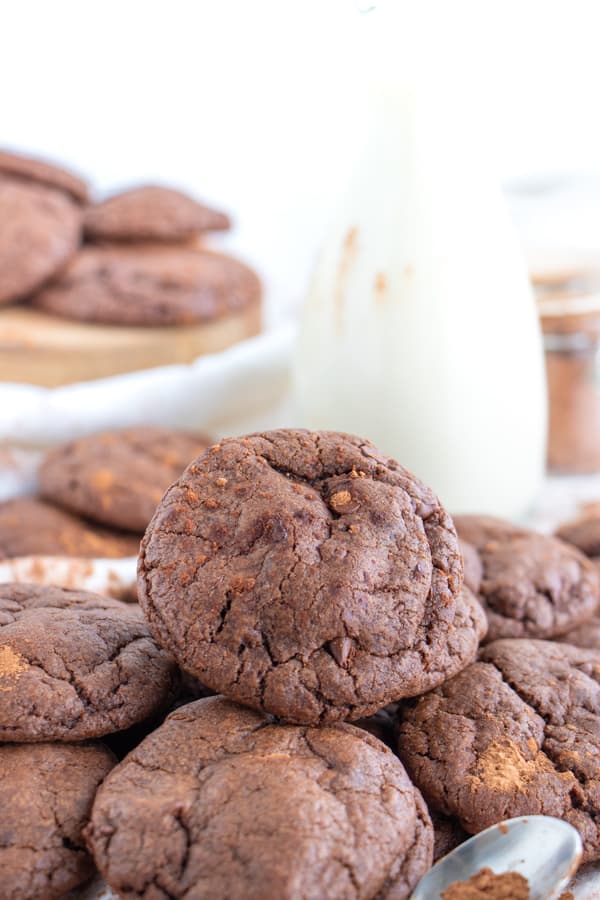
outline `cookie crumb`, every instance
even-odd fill
[[[453,882],[442,894],[442,900],[529,900],[530,894],[527,878],[516,872],[510,872],[497,875],[489,868],[484,867],[467,881]]]
[[[224,477],[219,477],[215,480],[215,484],[220,487],[224,487],[228,482],[228,479]]]
[[[343,490],[335,493],[331,495],[330,502],[334,508],[346,506],[352,502],[352,497],[349,491]]]

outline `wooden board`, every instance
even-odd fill
[[[0,381],[26,383],[51,387],[91,380],[163,365],[189,363],[201,355],[220,351],[235,343],[258,334],[261,328],[261,309],[258,303],[244,310],[218,320],[198,325],[152,328],[112,326],[82,323],[56,317],[25,307],[8,307],[0,310]]]

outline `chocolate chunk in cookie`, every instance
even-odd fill
[[[82,836],[82,830],[88,822],[96,790],[115,763],[114,755],[100,744],[67,745],[54,743],[42,743],[34,745],[0,745],[0,807],[2,814],[0,849],[0,896],[5,900],[54,900],[86,882],[94,873],[94,866]]]
[[[233,258],[204,250],[196,250],[184,246],[146,245],[130,246],[89,246],[82,249],[57,279],[36,294],[32,301],[36,307],[52,314],[81,321],[130,326],[166,326],[192,324],[212,321],[260,303],[261,297],[260,281],[252,270]]]
[[[36,742],[49,740],[76,741],[120,731],[160,710],[174,697],[177,684],[176,668],[169,656],[153,643],[137,606],[87,593],[33,585],[7,584],[0,587],[0,741]]]
[[[72,200],[61,191],[46,187],[40,184],[23,182],[3,177],[0,173],[0,304],[23,298],[39,287],[66,264],[79,245],[81,225],[81,212]]]
[[[561,526],[556,532],[556,536],[562,540],[575,546],[586,555],[593,558],[600,557],[600,515],[587,515]]]
[[[96,526],[49,503],[30,497],[19,497],[0,503],[0,559],[36,555],[66,556],[100,558],[113,558],[137,556],[139,548],[139,537],[123,534]]]
[[[533,640],[498,640],[483,649],[480,660],[426,695],[403,706],[398,743],[399,754],[430,807],[458,819],[464,830],[474,834],[501,820],[520,815],[545,814],[565,819],[578,829],[583,839],[585,860],[600,859],[600,782],[598,764],[600,757],[600,652],[557,643]]]
[[[203,205],[182,192],[162,186],[144,186],[131,189],[113,196],[102,202],[89,207],[85,212],[84,227],[86,235],[93,240],[122,241],[184,241],[198,234],[210,231],[225,230],[230,227],[230,220],[225,214]]]
[[[157,641],[175,655],[181,667],[198,677],[203,684],[241,703],[300,724],[361,718],[402,697],[415,695],[444,680],[473,660],[485,625],[480,605],[462,584],[462,561],[453,524],[433,493],[399,464],[383,455],[368,441],[340,433],[282,430],[222,441],[203,453],[166,493],[146,533],[139,559],[138,597]]]
[[[144,531],[165,491],[187,466],[209,444],[209,438],[159,427],[139,427],[118,431],[108,431],[91,435],[56,447],[48,453],[39,470],[40,490],[43,496],[71,511],[103,524],[140,533]]]
[[[456,516],[454,520],[460,537],[470,542],[478,552],[482,567],[482,576],[478,595],[488,618],[488,641],[506,637],[553,638],[590,619],[597,607],[600,599],[600,577],[597,569],[580,551],[556,538],[513,526],[501,520],[477,516]]]
[[[214,900],[267,900],[286,897],[371,898],[378,896],[404,900],[431,863],[433,836],[426,808],[394,753],[362,730],[344,724],[318,728],[281,726],[261,715],[217,697],[198,701],[176,711],[111,773],[97,794],[86,838],[101,874],[123,900],[150,896],[205,897]]]
[[[0,150],[0,175],[6,175],[12,178],[35,183],[62,191],[81,203],[86,203],[88,199],[88,187],[86,182],[72,172],[48,162],[14,153],[4,150]]]

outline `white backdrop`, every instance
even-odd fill
[[[364,62],[353,48],[346,29],[359,18],[354,0],[89,0],[4,0],[0,5],[0,143],[72,162],[90,176],[100,193],[135,180],[162,180],[186,186],[234,213],[238,228],[228,241],[260,268],[278,305],[300,298],[334,198],[353,160],[357,134],[350,72],[360,79]],[[600,78],[600,3],[594,0],[418,0],[431,8],[431,31],[456,50],[455,60],[470,68],[477,98],[473,111],[488,134],[502,179],[600,167],[600,118],[597,113]],[[391,0],[401,19],[414,0]],[[433,53],[431,63],[444,78],[444,66]]]

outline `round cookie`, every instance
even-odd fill
[[[184,241],[202,232],[229,229],[230,221],[226,215],[201,204],[182,192],[162,186],[149,185],[135,188],[122,192],[88,208],[84,217],[84,229],[87,236],[93,240],[120,241]]]
[[[94,866],[82,836],[83,827],[87,824],[96,790],[115,763],[115,759],[108,749],[99,744],[68,745],[52,743],[41,743],[34,745],[0,745],[0,807],[2,814],[0,849],[0,894],[4,900],[54,900],[86,882],[94,873]]]
[[[340,433],[281,430],[223,441],[203,453],[170,488],[157,509],[141,547],[138,570],[138,595],[155,639],[206,686],[241,703],[303,725],[369,716],[389,702],[425,691],[473,661],[485,624],[480,605],[462,584],[462,562],[453,524],[433,493],[396,462],[384,456],[368,441]]]
[[[123,900],[146,897],[151,884],[156,896],[258,900],[310,897],[404,900],[431,864],[433,834],[426,808],[394,753],[364,731],[345,724],[315,728],[281,726],[256,713],[215,696],[178,709],[113,771],[98,792],[85,836],[102,876]]]
[[[600,615],[596,615],[582,625],[575,628],[563,635],[555,639],[559,642],[581,647],[600,650]]]
[[[0,742],[78,741],[123,730],[165,708],[177,688],[177,673],[173,661],[153,643],[137,606],[83,592],[20,584],[0,585]]]
[[[233,258],[211,252],[179,246],[145,244],[132,246],[88,246],[81,249],[60,277],[37,293],[32,302],[36,307],[49,313],[80,321],[131,326],[159,326],[182,325],[212,321],[259,303],[261,299],[261,287],[259,279],[251,269]]]
[[[71,172],[48,162],[0,150],[0,175],[7,175],[13,178],[38,183],[47,187],[59,189],[81,203],[86,203],[88,199],[88,187],[86,182]]]
[[[137,556],[139,548],[139,537],[114,532],[92,525],[69,513],[41,500],[31,497],[19,497],[0,503],[0,559],[27,556],[50,555],[98,558],[114,558]]]
[[[501,820],[520,815],[545,814],[565,819],[581,832],[585,860],[600,859],[600,776],[598,766],[600,755],[600,652],[547,641],[511,639],[496,641],[483,649],[481,659],[430,693],[403,706],[398,739],[399,755],[431,808],[458,819],[463,829],[474,834]]]
[[[488,618],[488,641],[506,637],[553,638],[590,619],[600,602],[600,577],[597,569],[580,551],[556,538],[513,526],[501,520],[477,516],[456,516],[454,520],[460,538],[469,542],[477,549],[482,567],[482,576],[478,595]]]
[[[600,557],[600,515],[587,515],[571,522],[563,524],[556,532],[556,536],[562,540],[576,547],[589,557],[595,558]]]
[[[208,438],[179,431],[156,427],[140,427],[117,431],[109,431],[93,434],[57,447],[47,453],[38,473],[41,495],[72,511],[103,524],[140,533],[144,531],[165,491],[183,471],[187,464],[202,452],[209,443]]]
[[[475,547],[465,540],[459,539],[459,543],[463,559],[464,579],[464,583],[473,593],[477,595],[479,591],[483,574],[483,569],[480,557]]]
[[[0,221],[2,225],[0,236],[0,304],[23,298],[32,292],[64,266],[75,252],[80,240],[81,212],[70,198],[62,192],[36,184],[0,177]]]

